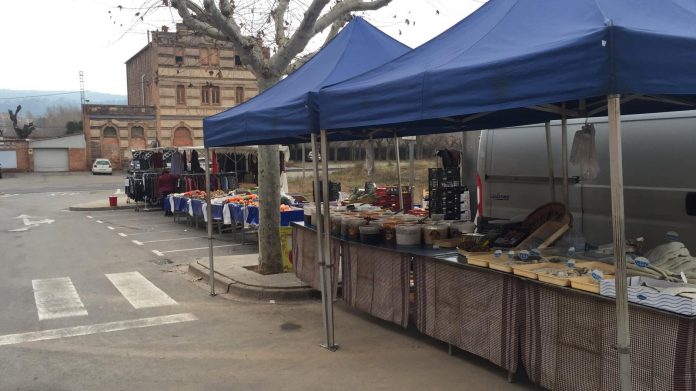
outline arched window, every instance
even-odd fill
[[[131,138],[144,138],[144,131],[143,127],[137,126],[131,128]]]
[[[185,127],[181,126],[181,127],[176,128],[173,134],[172,141],[172,145],[177,147],[184,146],[193,146],[193,141],[189,129]]]
[[[115,128],[111,126],[108,126],[103,129],[103,137],[106,138],[116,138],[117,136],[117,132]]]

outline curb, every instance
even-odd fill
[[[313,299],[317,297],[317,291],[310,287],[302,288],[289,288],[285,289],[279,288],[266,288],[248,285],[231,279],[216,272],[214,276],[214,280],[216,288],[216,292],[231,293],[247,298],[262,301],[268,300],[295,301]],[[189,264],[188,269],[188,273],[200,278],[208,284],[209,278],[209,269],[195,262]]]

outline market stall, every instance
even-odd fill
[[[329,42],[304,65],[284,79],[251,100],[217,115],[204,119],[205,148],[229,147],[234,145],[300,143],[307,142],[311,132],[314,156],[320,156],[313,134],[319,129],[316,96],[321,87],[348,79],[385,63],[407,52],[409,48],[383,33],[359,17],[355,17]],[[337,348],[333,338],[332,289],[328,288],[332,268],[330,263],[321,262],[323,270],[320,274],[326,342],[324,346],[332,351]],[[330,251],[330,241],[323,245],[320,227],[314,249],[325,259]],[[325,179],[322,191],[328,207],[329,185]],[[319,178],[317,159],[313,159],[315,179]],[[328,174],[327,159],[324,159],[323,173]],[[319,194],[318,182],[315,181],[314,194]]]
[[[611,369],[621,380],[608,386],[631,390],[631,374],[636,385],[637,370],[631,371],[631,350],[638,360],[643,352],[630,344],[626,273],[627,263],[624,224],[623,187],[620,113],[642,113],[691,109],[695,107],[696,79],[692,70],[696,63],[696,33],[693,29],[696,15],[679,0],[641,2],[639,11],[631,1],[587,0],[567,2],[520,0],[492,0],[451,29],[415,50],[373,71],[319,91],[322,136],[335,140],[370,136],[386,137],[492,128],[544,122],[552,119],[581,118],[608,115],[610,124],[610,158],[614,238],[612,255],[616,278],[616,349],[611,351]],[[569,388],[576,381],[567,377],[557,388]],[[677,56],[680,61],[663,61]]]

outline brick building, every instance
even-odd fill
[[[130,150],[144,148],[155,142],[162,146],[203,146],[203,130],[202,119],[245,101],[258,94],[258,88],[253,73],[243,66],[229,43],[217,41],[194,34],[182,24],[177,24],[177,32],[159,31],[151,32],[148,44],[126,62],[128,105],[83,105],[83,124],[86,143],[88,165],[96,158],[109,158],[116,169],[126,167],[130,160]]]

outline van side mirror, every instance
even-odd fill
[[[686,211],[687,215],[692,216],[696,216],[696,193],[692,192],[691,193],[687,193],[686,198]]]

